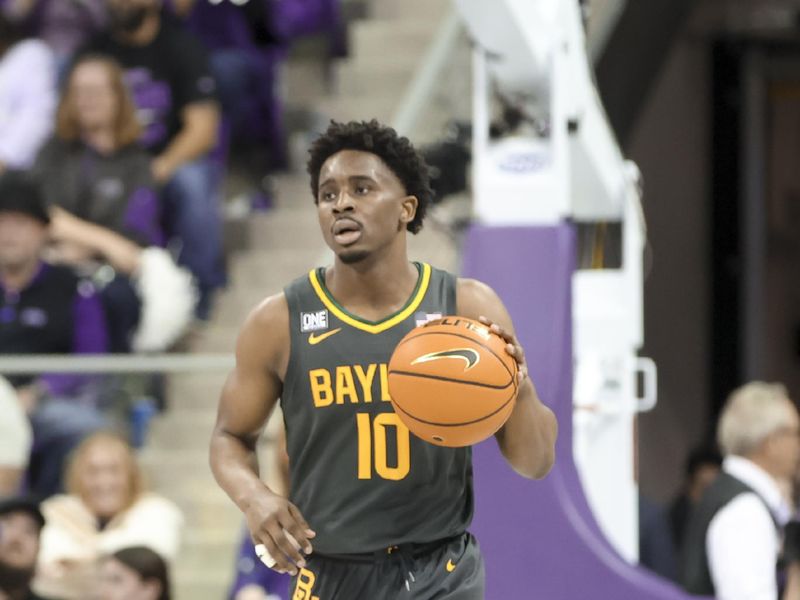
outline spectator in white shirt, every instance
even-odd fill
[[[779,597],[777,567],[781,549],[782,531],[792,515],[792,508],[781,491],[780,482],[794,479],[800,462],[800,418],[783,385],[752,382],[739,388],[731,394],[722,412],[718,426],[718,442],[725,455],[722,472],[704,495],[689,521],[683,551],[681,580],[688,591],[697,594],[714,595],[720,600],[775,600]],[[798,567],[793,562],[789,570],[789,584],[798,576]]]
[[[0,172],[10,168],[26,169],[31,166],[40,148],[52,130],[54,113],[57,100],[54,57],[51,51],[44,42],[34,39],[23,39],[17,26],[0,12]]]
[[[184,517],[176,505],[160,495],[144,491],[141,473],[132,450],[124,440],[110,433],[98,432],[85,439],[75,450],[70,461],[66,477],[68,494],[53,496],[41,505],[47,522],[41,536],[41,549],[34,588],[40,594],[64,600],[87,600],[100,578],[99,563],[101,557],[130,546],[146,546],[157,552],[168,563],[177,557]]]

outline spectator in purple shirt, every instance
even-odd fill
[[[170,20],[162,17],[159,0],[107,0],[111,29],[110,34],[102,35],[90,42],[84,51],[105,53],[115,58],[122,66],[144,129],[141,141],[152,157],[151,171],[156,182],[163,185],[165,223],[170,235],[180,247],[179,262],[191,270],[198,282],[200,293],[197,317],[208,318],[213,291],[225,283],[217,168],[208,156],[217,143],[220,114],[216,91],[216,82],[211,74],[205,49],[197,40]]]
[[[24,176],[16,172],[8,172],[0,176],[0,315],[0,354],[103,353],[108,347],[104,312],[93,287],[67,268],[48,264],[41,258],[48,238],[50,218],[41,200],[37,187]],[[63,458],[71,448],[87,434],[106,424],[97,409],[97,378],[66,374],[36,375],[9,375],[19,401],[31,419],[34,436],[34,447],[29,468],[30,483],[33,490],[43,494],[53,493],[59,487]]]

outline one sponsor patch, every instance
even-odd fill
[[[327,309],[314,312],[301,312],[301,333],[324,330],[329,327],[329,319]]]

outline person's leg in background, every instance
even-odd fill
[[[249,129],[253,126],[251,121],[253,117],[260,118],[255,114],[256,103],[254,99],[254,83],[259,75],[248,50],[239,48],[214,50],[210,57],[210,67],[217,84],[218,93],[224,114],[230,123],[233,139],[239,139],[246,138],[253,133]]]
[[[221,210],[219,198],[220,167],[205,158],[182,165],[163,189],[165,228],[170,238],[170,245],[176,244],[178,248],[178,263],[188,268],[197,281],[200,296],[195,313],[198,318],[204,320],[209,319],[214,291],[226,284],[226,278],[223,251]]]
[[[218,49],[211,54],[210,63],[217,85],[224,116],[229,128],[231,145],[230,151],[236,159],[230,165],[249,187],[247,194],[252,208],[261,209],[271,208],[273,191],[267,176],[272,170],[286,168],[285,132],[276,87],[276,68],[271,59],[274,52],[266,48],[249,46]]]
[[[110,351],[114,353],[125,353],[131,351],[131,341],[133,334],[138,326],[141,308],[141,302],[130,279],[118,274],[100,290],[100,296],[106,315],[106,319],[108,326],[110,342]]]

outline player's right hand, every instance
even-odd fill
[[[313,551],[310,541],[316,534],[310,527],[296,506],[283,497],[266,490],[250,502],[245,514],[249,530],[255,544],[263,544],[276,563],[273,569],[280,572],[287,572],[295,576],[298,567],[302,568],[307,564],[300,551],[307,555]],[[287,533],[297,541],[298,547],[293,544]]]

